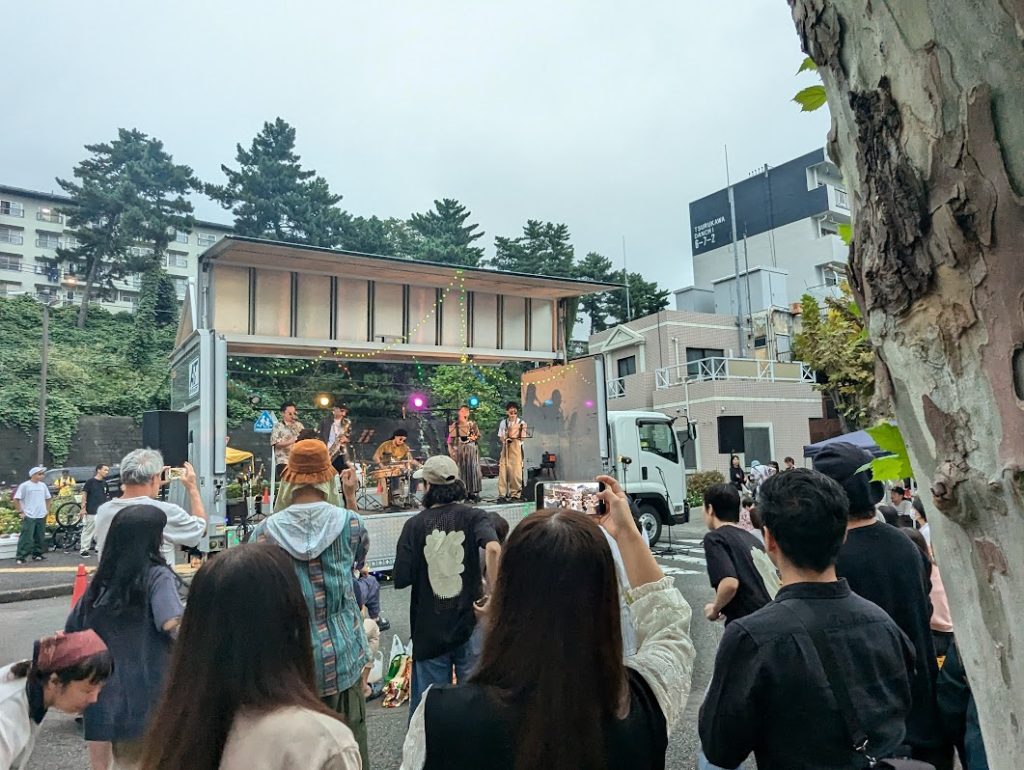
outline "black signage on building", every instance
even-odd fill
[[[727,192],[723,190],[690,204],[691,238],[692,254],[698,255],[721,247],[731,242],[731,223]]]

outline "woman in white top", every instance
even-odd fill
[[[105,644],[95,631],[86,631],[47,637],[35,642],[32,660],[14,663],[0,669],[0,770],[18,770],[27,767],[42,720],[50,707],[71,714],[79,714],[96,700],[113,667],[112,658]]]
[[[141,770],[358,770],[363,766],[356,741],[337,713],[324,706],[317,694],[307,608],[291,558],[276,545],[248,544],[232,548],[206,563],[198,572],[192,584],[164,696],[146,735]]]
[[[538,768],[633,770],[664,767],[669,730],[683,711],[690,686],[694,649],[689,636],[690,608],[656,563],[633,521],[624,493],[613,477],[599,476],[607,488],[600,494],[609,513],[589,516],[569,509],[539,510],[514,528],[504,549],[494,592],[486,607],[485,643],[477,669],[465,684],[429,688],[411,720],[403,751],[403,770],[483,768],[490,770],[524,770]],[[631,589],[627,590],[638,648],[635,655],[624,659],[615,563],[601,527],[617,542]]]

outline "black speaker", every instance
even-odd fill
[[[717,418],[718,424],[718,451],[722,454],[741,453],[745,451],[744,430],[744,421],[742,416],[720,416]]]
[[[143,446],[158,450],[162,453],[165,464],[172,467],[181,467],[188,458],[188,413],[175,411],[148,411],[143,414],[142,430]]]

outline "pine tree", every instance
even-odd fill
[[[58,184],[72,197],[72,204],[60,209],[68,218],[69,235],[74,238],[75,246],[58,249],[58,257],[68,262],[85,275],[77,326],[83,329],[94,290],[98,287],[106,293],[113,289],[112,281],[161,265],[166,248],[176,230],[190,231],[194,223],[191,204],[184,196],[202,187],[188,166],[175,164],[161,142],[137,130],[118,129],[118,138],[109,143],[85,145],[91,156],[77,165],[73,173],[78,182],[58,179]],[[145,251],[132,253],[135,246],[148,247]]]
[[[569,277],[573,275],[574,250],[570,240],[570,234],[567,225],[548,222],[543,223],[538,220],[528,220],[523,229],[523,234],[516,238],[499,237],[495,239],[496,255],[490,262],[491,266],[501,270],[548,276]]]
[[[234,229],[236,234],[323,247],[334,247],[340,244],[351,221],[350,214],[337,207],[343,196],[331,193],[328,183],[313,170],[304,170],[295,151],[296,130],[279,116],[273,123],[266,122],[249,147],[236,146],[237,170],[224,165],[220,166],[228,181],[223,185],[206,185],[206,193],[235,215]]]
[[[474,267],[479,265],[483,257],[483,249],[472,244],[484,236],[477,224],[465,224],[472,213],[455,199],[434,200],[434,209],[423,213],[415,213],[409,218],[408,226],[420,236],[415,253],[416,258],[433,262]]]

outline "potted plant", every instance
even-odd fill
[[[9,559],[16,557],[17,543],[21,529],[21,517],[14,509],[9,497],[0,500],[0,559]]]

